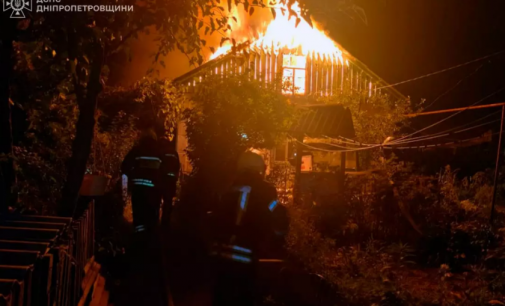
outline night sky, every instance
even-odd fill
[[[326,23],[332,35],[341,45],[389,83],[396,83],[447,68],[491,54],[505,50],[505,23],[502,16],[505,11],[505,1],[501,0],[355,0],[365,9],[369,25],[340,16]],[[397,86],[398,90],[416,102],[422,98],[426,99],[425,106],[432,104],[427,110],[433,110],[467,106],[474,103],[505,86],[505,53],[492,58],[420,80]],[[465,174],[470,174],[485,167],[494,167],[497,139],[496,134],[491,144],[468,148],[455,155],[443,150],[414,154],[414,150],[396,151],[404,158],[413,158],[434,171],[446,164],[466,169]],[[471,122],[488,114],[499,112],[479,123],[494,121],[500,118],[500,107],[491,109],[466,111],[422,133],[426,135]],[[413,123],[414,129],[423,128],[442,119],[447,118],[449,114],[418,117]],[[505,90],[479,103],[486,104],[505,102]],[[496,133],[499,129],[499,121],[470,132],[478,134],[491,129]]]
[[[368,25],[339,16],[338,20],[333,19],[327,25],[332,35],[345,48],[388,82],[393,83],[419,76],[485,56],[505,49],[505,23],[502,16],[505,11],[505,1],[501,0],[356,0],[358,4],[364,8],[368,19]],[[438,100],[429,110],[468,105],[493,92],[505,85],[505,54],[486,61],[476,63],[425,79],[398,86],[397,89],[414,100],[427,99],[426,106],[465,77],[460,85]],[[488,103],[505,101],[505,92],[482,103]]]

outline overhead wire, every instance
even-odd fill
[[[338,139],[330,137],[326,135],[323,135],[323,137],[328,139],[331,140],[337,141],[340,143],[346,144],[358,147],[367,146],[375,146],[380,144],[370,144],[358,142],[353,140],[349,141],[347,140],[351,140],[346,138],[344,139]],[[335,144],[333,144],[331,145],[337,146],[339,146]],[[349,148],[347,147],[341,147],[344,148]],[[338,138],[340,138],[339,136]]]
[[[451,132],[468,126],[483,120],[489,117],[497,114],[501,112],[502,111],[497,111],[495,112],[487,115],[483,117],[477,119],[473,121],[460,126],[448,129],[441,132],[439,132],[432,134],[410,138],[407,140],[414,140],[427,138],[438,135],[442,135],[442,134],[446,135],[450,135]],[[397,143],[404,143],[404,141],[399,141],[401,142],[394,142]]]
[[[381,147],[386,150],[394,150],[417,149],[437,147],[447,146],[447,145],[463,143],[482,138],[485,136],[478,136],[476,137],[454,141],[445,142],[441,143],[427,145],[409,146],[396,147],[390,146],[381,146],[360,148],[348,150],[330,150],[312,146],[299,141],[295,139],[295,141],[306,147],[314,150],[332,153],[343,153],[361,151],[365,150],[369,150],[377,147]],[[499,133],[496,132],[490,135],[495,135]]]
[[[421,79],[435,75],[448,71],[461,67],[477,62],[505,53],[505,50],[503,50],[498,52],[491,54],[463,63],[444,69],[430,73],[403,81],[387,85],[380,87],[376,88],[379,89],[388,88],[403,84]]]
[[[463,81],[467,79],[479,71],[485,64],[485,63],[481,65],[477,68],[477,69],[468,75],[459,80],[455,85],[451,87],[436,98],[427,106],[423,109],[426,110],[434,104],[441,98],[460,85]]]
[[[502,111],[497,111],[477,119],[473,121],[460,126],[448,129],[444,131],[432,134],[411,138],[406,141],[395,142],[391,145],[402,145],[401,144],[417,142],[451,135],[459,133],[476,128],[499,121],[500,120],[496,120],[479,125],[470,127],[469,129],[458,130],[481,121],[489,117],[497,114]],[[328,139],[333,140],[347,144],[360,147],[365,146],[377,146],[381,144],[376,143],[374,144],[362,143],[355,140],[340,136],[336,139],[325,135],[322,136]],[[341,147],[337,145],[331,144],[332,146]],[[390,145],[389,143],[385,145]],[[346,148],[345,146],[341,148]]]
[[[399,139],[394,140],[390,143],[397,143],[401,140],[408,138],[419,133],[435,126],[446,121],[455,116],[467,110],[467,108],[475,105],[504,90],[505,86],[503,87],[502,87],[496,91],[477,101],[466,108],[454,113],[449,116],[430,125],[417,131],[399,138]]]
[[[380,147],[382,145],[377,145],[373,147],[358,148],[346,150],[329,150],[313,146],[306,144],[302,142],[291,136],[290,136],[294,141],[302,145],[312,149],[327,152],[350,152],[368,150],[376,147]]]
[[[418,142],[435,139],[437,138],[446,137],[454,134],[458,134],[467,131],[471,130],[500,121],[502,119],[497,119],[497,120],[486,122],[485,123],[470,127],[465,129],[459,130],[458,129],[463,127],[465,126],[462,126],[450,129],[443,132],[416,138],[409,139],[409,140],[390,144],[393,145],[400,145],[410,143]],[[482,118],[480,118],[480,119],[473,122],[474,123],[482,120]]]
[[[501,121],[501,119],[498,119],[493,121],[487,122],[468,128],[449,133],[446,133],[425,138],[402,142],[401,143],[387,144],[377,144],[374,146],[367,146],[362,150],[367,149],[369,149],[375,147],[392,148],[398,146],[404,145],[406,144],[420,142],[435,139],[444,137],[448,136],[452,134],[457,134],[474,129]],[[347,147],[345,147],[330,143],[324,143],[327,145],[344,149],[350,149]],[[351,150],[353,149],[355,148],[351,148]]]
[[[425,138],[420,141],[421,137],[414,141],[412,139],[405,141],[401,141],[428,129],[441,123],[444,122],[466,110],[470,107],[475,105],[481,102],[505,89],[505,86],[496,91],[481,99],[472,104],[466,108],[459,111],[453,114],[426,127],[408,135],[400,137],[400,138],[387,143],[385,142],[381,144],[370,144],[360,143],[353,140],[342,137],[338,137],[351,142],[351,144],[358,144],[360,147],[358,148],[339,150],[328,150],[308,145],[304,143],[289,135],[293,139],[297,142],[309,148],[316,150],[328,152],[351,152],[367,150],[375,148],[382,147],[382,148],[414,142],[418,142],[423,140],[427,140],[435,138],[442,137],[442,136],[427,138],[429,135],[422,137]],[[328,144],[328,145],[337,147],[342,148],[346,148],[333,144]],[[472,127],[465,130],[469,130],[483,125]],[[434,144],[429,147],[440,145],[438,144]],[[483,118],[477,120],[479,121],[483,119]],[[490,124],[486,123],[482,125]],[[361,147],[361,146],[365,145],[365,147]],[[485,117],[484,118],[488,117],[489,115]],[[328,138],[330,137],[324,136]]]
[[[456,141],[447,142],[443,143],[427,145],[410,146],[406,147],[384,147],[384,149],[393,150],[416,149],[428,148],[435,147],[444,146],[454,144],[462,143],[482,138],[485,136],[478,136],[476,137],[470,138],[462,140]],[[499,132],[496,132],[491,134],[491,136],[499,134]]]
[[[475,126],[465,129],[456,131],[456,132],[447,133],[442,135],[433,136],[428,138],[415,140],[402,142],[400,143],[390,144],[390,146],[395,146],[402,145],[410,143],[413,143],[425,141],[439,138],[446,137],[452,134],[457,134],[474,129],[480,127],[501,121],[501,119],[499,119],[492,121],[488,122]]]

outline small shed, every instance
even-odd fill
[[[292,161],[298,158],[300,166],[300,172],[331,172],[332,169],[357,170],[358,166],[357,161],[356,152],[347,152],[343,154],[335,151],[342,150],[342,144],[337,147],[331,143],[330,139],[341,137],[353,139],[355,137],[355,133],[350,110],[339,104],[330,104],[326,105],[321,105],[307,106],[303,107],[306,111],[291,128],[289,133],[292,138],[286,140],[286,142],[276,147],[273,153],[273,161]],[[311,161],[311,165],[302,169],[304,156],[312,156],[306,161]],[[344,162],[345,167],[342,167]]]
[[[297,190],[305,194],[311,194],[314,200],[320,198],[336,194],[341,190],[345,172],[358,170],[358,160],[356,151],[344,152],[337,152],[345,150],[345,144],[341,143],[336,146],[333,141],[339,137],[354,139],[355,133],[351,113],[349,109],[339,104],[330,104],[328,105],[315,105],[305,107],[306,111],[292,127],[290,133],[292,137],[291,143],[292,151],[290,158],[295,166],[295,185]]]

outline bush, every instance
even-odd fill
[[[491,271],[505,266],[505,249],[503,224],[505,215],[499,210],[496,215],[496,230],[486,256],[485,248],[489,237],[489,213],[492,176],[487,172],[480,172],[468,178],[460,178],[449,166],[437,175],[432,176],[419,174],[409,165],[390,160],[381,171],[358,177],[347,178],[344,193],[316,204],[290,208],[292,222],[287,245],[290,254],[304,263],[309,271],[323,275],[336,289],[349,305],[457,305],[482,305],[494,300],[495,305],[501,303],[499,290],[503,284],[503,275]],[[441,271],[434,273],[433,267],[442,267]]]
[[[279,199],[282,204],[287,205],[292,204],[293,198],[293,185],[294,179],[295,167],[288,162],[274,162],[271,168],[270,173],[267,177],[267,181],[268,181],[276,187]]]
[[[196,198],[184,200],[189,205],[195,205],[201,208],[205,207],[215,196],[225,190],[232,181],[235,168],[236,160],[241,153],[251,148],[261,149],[274,147],[277,142],[286,137],[285,133],[290,127],[295,115],[294,107],[289,103],[288,98],[283,95],[271,85],[261,84],[254,80],[249,80],[246,75],[235,76],[231,75],[223,79],[219,76],[207,78],[197,85],[191,96],[192,106],[185,114],[187,127],[188,145],[187,153],[192,165],[192,178],[185,187],[196,192],[183,192]]]

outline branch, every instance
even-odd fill
[[[117,52],[120,46],[122,46],[132,35],[141,30],[145,28],[145,26],[142,26],[142,27],[135,29],[130,32],[126,35],[125,35],[123,39],[119,42],[112,48],[111,52],[106,55],[106,57],[107,57]]]

